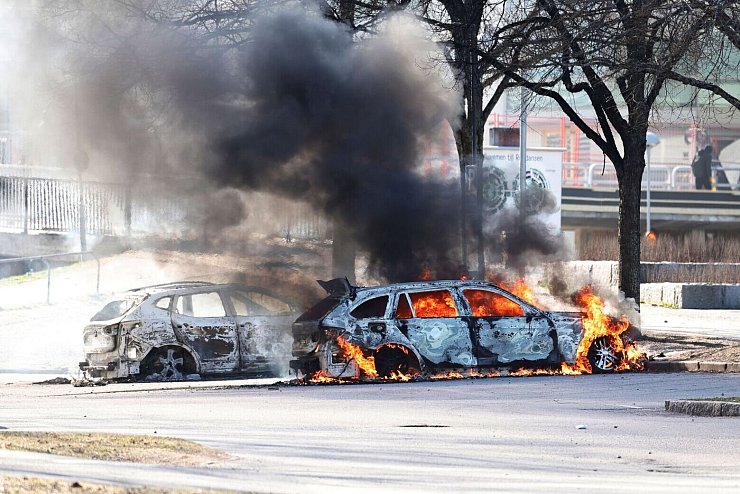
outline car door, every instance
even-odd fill
[[[462,319],[458,305],[449,289],[430,289],[415,291],[405,291],[398,294],[396,301],[395,321],[399,328],[414,345],[418,352],[426,359],[436,365],[447,364],[465,366],[475,366],[477,362],[473,354],[471,336],[467,322]]]
[[[523,305],[503,294],[490,289],[478,288],[462,289],[462,293],[474,322],[473,327],[474,344],[481,365],[507,364],[515,361],[526,360],[546,360],[555,347],[556,342],[547,317],[538,313],[527,313]]]
[[[286,363],[290,360],[292,343],[291,325],[296,316],[295,308],[291,304],[261,290],[246,288],[232,288],[226,293],[232,307],[236,322],[240,347],[239,366],[242,371],[250,373],[268,373],[274,371],[276,363]]]
[[[239,363],[238,358],[239,352],[236,325],[234,318],[228,315],[219,291],[208,291],[177,295],[172,313],[172,323],[176,333],[180,339],[196,353],[201,363],[201,371],[205,373],[215,373],[232,372],[238,369]]]
[[[363,335],[365,340],[366,346],[371,347],[376,346],[386,334],[388,321],[386,317],[387,308],[389,300],[389,295],[379,295],[377,296],[368,298],[357,304],[350,310],[347,330],[356,335]]]

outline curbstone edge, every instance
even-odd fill
[[[699,370],[706,372],[725,372],[727,369],[727,362],[706,361],[708,362],[699,362]]]
[[[687,371],[694,372],[700,370],[698,361],[649,361],[647,364],[646,369],[651,372],[683,372]]]
[[[677,413],[682,413],[697,416],[722,417],[735,417],[740,416],[740,403],[736,403],[713,401],[675,400],[677,401],[665,401],[665,407],[666,411]]]

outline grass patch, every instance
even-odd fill
[[[26,451],[111,461],[122,461],[152,464],[171,464],[189,466],[199,466],[229,459],[227,454],[186,440],[173,438],[152,436],[99,433],[67,433],[45,432],[3,431],[0,435],[0,449]]]
[[[198,489],[167,489],[144,487],[129,487],[74,481],[66,481],[27,477],[0,477],[0,493],[7,494],[34,494],[43,493],[66,494],[194,494],[198,493],[209,494],[217,494],[226,493],[227,491],[206,490]]]
[[[48,278],[48,271],[42,264],[38,263],[34,265],[34,271],[22,274],[9,276],[0,278],[0,286],[20,284],[42,279]],[[50,261],[52,273],[52,278],[64,273],[73,273],[82,270],[88,261],[95,262],[90,256],[84,256],[83,262],[73,261],[66,261],[69,263],[63,263],[57,260],[51,259]],[[79,256],[70,255],[68,259],[79,259]]]
[[[713,398],[702,398],[690,399],[687,401],[712,401],[721,402],[740,403],[740,397],[717,397]]]

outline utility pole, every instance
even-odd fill
[[[520,155],[519,178],[519,200],[520,228],[523,232],[527,214],[525,201],[527,165],[526,163],[527,147],[527,119],[528,115],[527,102],[527,89],[522,86],[521,91],[520,128],[520,137],[519,148]],[[524,267],[522,265],[520,276],[525,277]]]
[[[88,168],[89,162],[89,158],[86,152],[81,148],[80,129],[80,124],[79,105],[77,100],[75,100],[76,149],[74,158],[75,162],[75,166],[78,172],[78,192],[79,196],[78,207],[79,225],[80,247],[81,252],[87,252],[86,236],[87,234],[86,221],[86,212],[84,198],[84,193],[83,172]]]

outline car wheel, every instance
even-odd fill
[[[592,373],[611,373],[618,367],[622,359],[622,355],[614,350],[612,344],[612,338],[606,336],[594,340],[587,354],[589,362],[592,368]]]
[[[185,350],[178,348],[170,348],[154,349],[147,358],[145,365],[142,366],[141,378],[148,380],[163,380],[174,381],[184,379],[185,375],[191,373],[193,369],[190,357]]]
[[[390,377],[394,372],[406,375],[415,375],[420,374],[420,367],[416,358],[408,349],[398,346],[383,346],[375,352],[375,366],[379,377]]]

